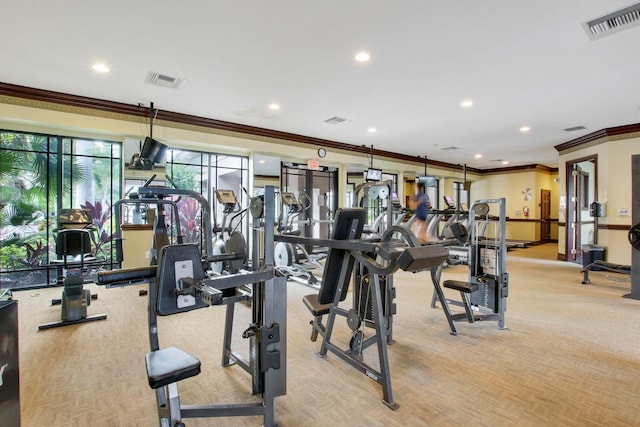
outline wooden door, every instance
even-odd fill
[[[545,242],[551,240],[551,227],[550,223],[551,207],[551,194],[550,190],[541,189],[541,193],[540,216],[541,220],[540,235],[540,241]]]

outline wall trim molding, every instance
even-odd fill
[[[0,82],[0,102],[9,103],[30,107],[80,114],[134,121],[146,120],[150,115],[150,108],[141,104],[135,105],[40,89]],[[166,125],[180,128],[193,127],[239,136],[250,136],[271,139],[285,143],[296,143],[314,148],[321,147],[375,156],[414,164],[423,167],[425,159],[419,156],[412,156],[374,148],[372,152],[370,147],[353,145],[337,141],[328,140],[213,119],[168,111],[158,110],[155,121],[169,122]],[[557,174],[558,169],[536,164],[496,169],[479,169],[466,167],[467,172],[479,175],[533,170]],[[455,171],[463,172],[463,165],[428,159],[428,165]]]
[[[628,231],[631,227],[631,225],[618,224],[604,224],[598,223],[597,228],[599,230],[613,230]]]
[[[561,154],[565,151],[573,149],[580,146],[598,141],[598,140],[608,138],[635,133],[640,133],[640,123],[602,129],[583,136],[566,142],[555,146],[554,148]]]

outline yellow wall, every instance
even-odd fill
[[[557,173],[553,173],[543,170],[532,170],[498,173],[483,176],[482,181],[472,183],[471,192],[473,200],[481,199],[506,198],[506,214],[510,219],[523,220],[534,220],[532,221],[516,221],[508,222],[506,230],[507,238],[515,240],[540,241],[540,221],[541,217],[540,206],[541,189],[551,190],[551,218],[557,218],[556,214],[558,207],[558,192]],[[551,230],[551,239],[558,239],[558,230],[557,223],[553,222]],[[526,189],[530,189],[530,198],[525,200],[524,193]],[[525,208],[529,208],[529,217],[524,216]]]
[[[605,137],[585,147],[561,153],[559,161],[560,179],[559,193],[560,197],[566,197],[566,177],[564,172],[568,161],[578,159],[597,154],[598,201],[605,202],[605,217],[599,218],[600,226],[614,225],[631,227],[631,205],[632,199],[631,176],[631,155],[640,154],[640,135],[632,134],[621,137]],[[597,233],[598,237],[598,244],[607,247],[606,256],[608,261],[620,264],[631,264],[631,246],[628,242],[628,230],[617,230],[599,229]],[[558,254],[565,254],[566,226],[559,229]],[[626,209],[630,215],[621,215],[620,211]]]

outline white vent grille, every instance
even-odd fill
[[[582,25],[590,39],[593,40],[601,38],[608,35],[640,24],[640,3],[635,4],[630,6],[584,23]]]
[[[564,131],[569,132],[577,131],[579,130],[583,130],[587,128],[583,126],[576,126],[574,127],[565,128]]]
[[[184,82],[184,80],[155,72],[148,71],[145,82],[151,84],[163,87],[170,88],[178,89]]]
[[[334,116],[324,121],[329,124],[336,125],[344,122],[348,120],[347,119],[336,116]]]
[[[451,146],[447,147],[442,148],[443,151],[450,151],[459,149],[459,147]]]

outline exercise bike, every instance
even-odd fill
[[[97,299],[97,294],[92,295],[89,289],[84,287],[85,256],[91,252],[91,236],[93,221],[89,211],[81,209],[61,209],[58,214],[58,226],[56,238],[56,254],[63,259],[55,264],[58,269],[62,268],[63,273],[57,279],[58,283],[64,285],[61,298],[52,300],[52,305],[61,305],[61,321],[44,324],[39,326],[39,330],[47,329],[74,324],[107,319],[107,314],[87,316],[87,306],[91,305],[91,300]],[[75,257],[70,261],[69,257]]]

